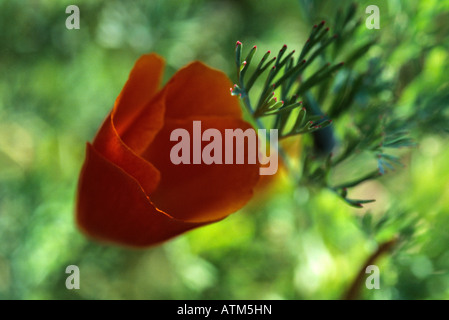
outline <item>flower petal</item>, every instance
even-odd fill
[[[137,181],[122,170],[99,154],[92,146],[87,144],[86,159],[82,170],[78,187],[77,218],[78,224],[83,231],[92,237],[101,240],[129,246],[146,246],[155,244],[168,239],[193,228],[203,225],[205,223],[190,223],[177,220],[155,208],[145,194]]]
[[[188,221],[201,222],[221,219],[243,207],[252,196],[253,190],[259,178],[259,164],[248,164],[247,157],[247,151],[245,151],[245,164],[181,164],[177,165],[173,164],[170,158],[170,149],[179,142],[170,140],[170,134],[174,129],[182,128],[188,131],[193,140],[192,118],[188,119],[166,119],[166,123],[146,152],[142,154],[161,172],[160,184],[150,197],[156,207],[170,214],[174,218]],[[200,120],[203,133],[208,128],[218,129],[222,137],[222,155],[224,160],[225,129],[240,129],[245,130],[253,127],[243,120],[227,117],[197,117],[193,120]],[[203,147],[210,142],[202,142]]]
[[[155,54],[148,54],[140,57],[135,64],[124,87],[116,100],[113,112],[114,114],[114,124],[119,135],[124,135],[128,128],[132,125],[135,120],[153,98],[158,90],[160,85],[164,69],[165,62],[161,57]],[[124,142],[128,142],[126,138]]]
[[[141,187],[147,195],[151,194],[156,188],[160,179],[159,171],[150,163],[138,155],[126,145],[120,138],[113,124],[112,117],[110,114],[106,119],[95,139],[93,145],[97,152],[136,179],[140,183]]]
[[[184,119],[191,116],[228,116],[237,118],[241,118],[242,114],[238,99],[230,94],[229,90],[232,84],[225,74],[219,70],[213,69],[198,61],[192,63],[181,69],[175,74],[167,84],[166,112],[165,117],[167,118]]]
[[[156,94],[161,78],[164,65],[163,59],[154,54],[142,56],[136,63],[130,74],[129,78],[118,98],[111,113],[106,119],[96,136],[93,143],[95,149],[108,159],[139,181],[146,194],[149,195],[156,187],[159,182],[159,173],[152,164],[143,159],[139,155],[140,151],[146,148],[163,125],[164,107],[163,92]],[[142,119],[147,120],[141,126]]]

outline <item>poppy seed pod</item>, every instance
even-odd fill
[[[127,246],[144,247],[159,243],[191,229],[221,220],[244,206],[251,197],[259,176],[259,164],[174,164],[170,159],[170,150],[176,143],[169,138],[173,130],[181,128],[191,132],[193,121],[201,121],[203,131],[211,127],[223,132],[227,129],[247,129],[252,127],[243,120],[238,99],[229,94],[230,82],[224,73],[210,68],[200,62],[194,62],[179,70],[161,90],[159,87],[164,67],[164,59],[154,54],[141,56],[136,63],[112,110],[105,120],[92,143],[87,143],[86,158],[80,174],[77,194],[76,215],[78,225],[84,233],[95,239]]]

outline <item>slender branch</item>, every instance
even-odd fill
[[[342,298],[342,299],[347,300],[357,300],[359,297],[360,290],[364,282],[366,275],[366,268],[371,265],[373,265],[378,258],[382,255],[388,253],[397,243],[398,239],[396,237],[381,244],[374,253],[370,256],[368,258],[364,264],[359,271],[356,277],[353,281],[349,288]]]

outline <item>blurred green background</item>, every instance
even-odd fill
[[[239,39],[248,48],[256,44],[261,52],[278,49],[285,43],[292,49],[300,50],[313,24],[333,17],[336,9],[348,1],[189,0],[183,1],[0,1],[0,244],[0,299],[339,299],[349,287],[358,271],[380,243],[400,233],[410,235],[399,247],[375,262],[380,268],[380,290],[361,289],[360,299],[449,299],[449,195],[448,136],[431,131],[432,123],[423,123],[414,134],[419,146],[401,153],[406,166],[376,181],[363,184],[354,191],[354,197],[376,198],[377,202],[362,209],[352,209],[328,191],[312,193],[305,188],[295,188],[284,178],[244,208],[221,222],[192,231],[160,246],[144,250],[132,250],[102,245],[86,239],[74,226],[74,203],[78,174],[84,159],[85,142],[91,140],[121,89],[136,59],[143,53],[156,52],[165,57],[167,64],[165,81],[180,67],[196,58],[223,70],[234,80],[234,44]],[[449,1],[359,1],[357,14],[364,22],[366,5],[375,4],[380,8],[381,30],[358,28],[354,42],[377,35],[380,41],[366,57],[382,56],[386,75],[399,86],[397,104],[405,113],[412,112],[418,99],[437,97],[448,89]],[[66,7],[74,3],[80,7],[81,27],[78,31],[65,29]],[[73,264],[80,267],[81,290],[67,290],[65,268]],[[382,230],[378,232],[370,226],[382,220]],[[438,101],[449,106],[449,98]]]

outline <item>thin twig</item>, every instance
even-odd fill
[[[381,244],[378,248],[366,261],[359,271],[356,277],[342,299],[347,300],[355,300],[359,299],[359,293],[362,286],[364,282],[366,275],[366,268],[371,265],[373,265],[376,260],[382,255],[390,251],[395,244],[396,244],[398,240],[396,237],[390,240]]]

